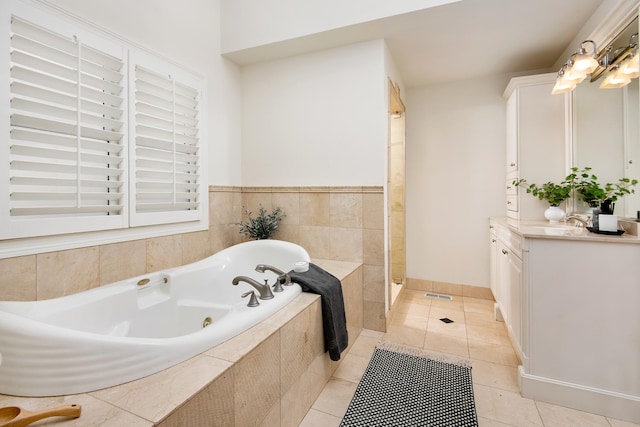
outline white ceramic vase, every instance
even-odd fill
[[[545,218],[549,220],[549,222],[553,224],[558,223],[565,218],[565,213],[563,209],[557,206],[550,206],[549,208],[545,210],[544,214]]]

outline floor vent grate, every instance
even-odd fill
[[[439,299],[446,300],[450,301],[453,300],[453,297],[449,295],[439,294],[430,292],[426,292],[428,293],[425,293],[425,297]]]

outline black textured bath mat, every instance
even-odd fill
[[[387,343],[383,343],[377,347],[359,384],[341,423],[340,427],[409,426],[478,426],[474,400],[471,371],[468,361],[437,354],[428,354],[418,349]]]

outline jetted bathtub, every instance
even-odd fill
[[[239,244],[221,251],[203,260],[184,266],[125,280],[80,293],[55,299],[31,302],[0,302],[0,393],[21,396],[51,396],[86,392],[120,384],[152,374],[177,364],[209,349],[248,329],[279,310],[301,293],[299,285],[284,286],[284,292],[274,292],[274,299],[259,300],[260,306],[248,307],[249,298],[240,295],[255,289],[243,281],[234,287],[231,282],[235,276],[248,276],[263,284],[265,279],[274,285],[277,275],[269,271],[262,273],[254,271],[257,264],[266,264],[287,272],[299,261],[309,261],[309,254],[299,245],[275,240],[259,240]]]

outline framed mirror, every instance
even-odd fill
[[[640,90],[637,78],[631,79],[631,83],[620,88],[610,89],[601,89],[600,85],[604,76],[604,72],[600,79],[590,83],[585,82],[577,86],[572,93],[572,113],[571,165],[579,168],[590,167],[602,185],[608,182],[615,183],[621,178],[640,179],[640,112],[639,108]],[[636,18],[605,47],[611,52],[628,47],[632,40],[637,44],[638,18]],[[616,203],[615,212],[618,216],[635,218],[640,206],[640,188],[636,188],[636,193],[619,199]],[[578,212],[587,212],[590,208],[580,200],[574,200],[573,211]]]

